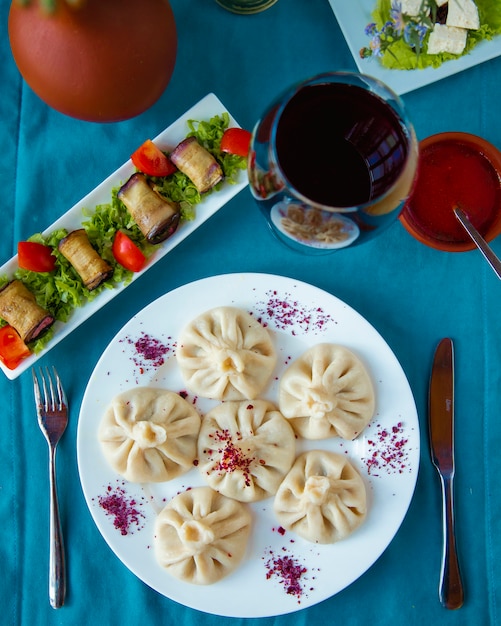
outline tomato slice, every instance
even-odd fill
[[[0,328],[0,359],[8,369],[14,370],[23,359],[31,355],[31,352],[15,329],[11,325],[7,325]]]
[[[152,176],[165,177],[175,172],[177,168],[170,160],[152,141],[148,139],[131,155],[131,159],[136,168],[145,174]]]
[[[248,156],[251,138],[251,133],[245,129],[239,128],[229,128],[224,133],[222,137],[220,147],[221,151],[244,157]]]
[[[41,243],[26,241],[18,242],[18,264],[20,268],[37,272],[52,272],[55,268],[56,258],[52,253],[52,248]]]
[[[146,262],[146,258],[144,254],[126,234],[119,230],[115,233],[112,249],[113,254],[117,262],[125,268],[133,272],[138,272],[142,270]]]

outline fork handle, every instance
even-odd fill
[[[441,481],[443,504],[443,556],[439,590],[440,601],[445,608],[454,610],[460,608],[463,604],[464,598],[464,594],[456,546],[455,533],[453,487],[453,477],[443,477]]]
[[[50,603],[53,608],[59,608],[63,606],[66,593],[66,573],[64,547],[63,537],[60,520],[57,491],[55,468],[55,457],[56,451],[55,447],[50,446],[49,465],[50,507],[49,574],[49,595]]]

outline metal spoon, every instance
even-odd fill
[[[501,260],[499,259],[485,240],[471,223],[462,209],[454,207],[455,216],[462,225],[485,258],[500,280],[501,278]]]

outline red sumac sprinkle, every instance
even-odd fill
[[[257,305],[261,307],[259,319],[266,327],[267,323],[263,320],[268,319],[275,327],[281,330],[289,330],[292,335],[296,335],[298,331],[304,334],[311,332],[317,333],[325,330],[329,323],[334,323],[333,318],[320,307],[312,306],[306,306],[293,299],[289,293],[282,296],[274,289],[266,293],[268,300]]]
[[[130,337],[126,337],[125,342],[133,347],[134,352],[131,358],[138,371],[142,374],[153,369],[157,369],[165,363],[165,359],[168,353],[173,350],[173,346],[168,343],[164,343],[158,339],[142,331],[139,337],[134,338]]]
[[[223,473],[231,473],[237,471],[242,472],[245,485],[250,487],[251,483],[251,466],[255,459],[252,455],[248,455],[250,449],[245,450],[236,442],[244,440],[241,433],[236,433],[234,439],[228,429],[224,430],[217,430],[209,436],[218,444],[217,453],[219,457],[215,465],[216,471]],[[209,456],[215,451],[207,449],[206,453]]]
[[[378,424],[376,426],[376,431],[372,437],[367,440],[368,455],[362,459],[366,466],[369,474],[377,476],[382,472],[389,474],[401,474],[407,471],[412,471],[409,465],[408,450],[408,439],[404,434],[402,421],[398,423],[390,428],[384,428]]]
[[[294,596],[299,599],[303,596],[303,579],[308,569],[292,556],[286,553],[284,548],[284,553],[278,556],[270,549],[268,557],[265,561],[266,573],[266,579],[276,578],[285,590],[286,594]]]
[[[106,489],[106,493],[97,497],[98,505],[105,511],[106,515],[113,518],[113,525],[124,536],[133,533],[131,526],[135,525],[139,531],[142,527],[141,520],[145,518],[143,514],[139,509],[140,504],[134,499],[128,496],[124,488],[120,485],[113,487],[110,484]]]

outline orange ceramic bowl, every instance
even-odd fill
[[[400,216],[400,221],[409,233],[421,242],[435,249],[453,252],[473,250],[475,245],[455,216],[453,209],[458,206],[464,211],[472,223],[488,242],[501,233],[501,151],[485,140],[472,134],[460,132],[445,132],[423,139],[419,145],[418,173],[413,190]]]

